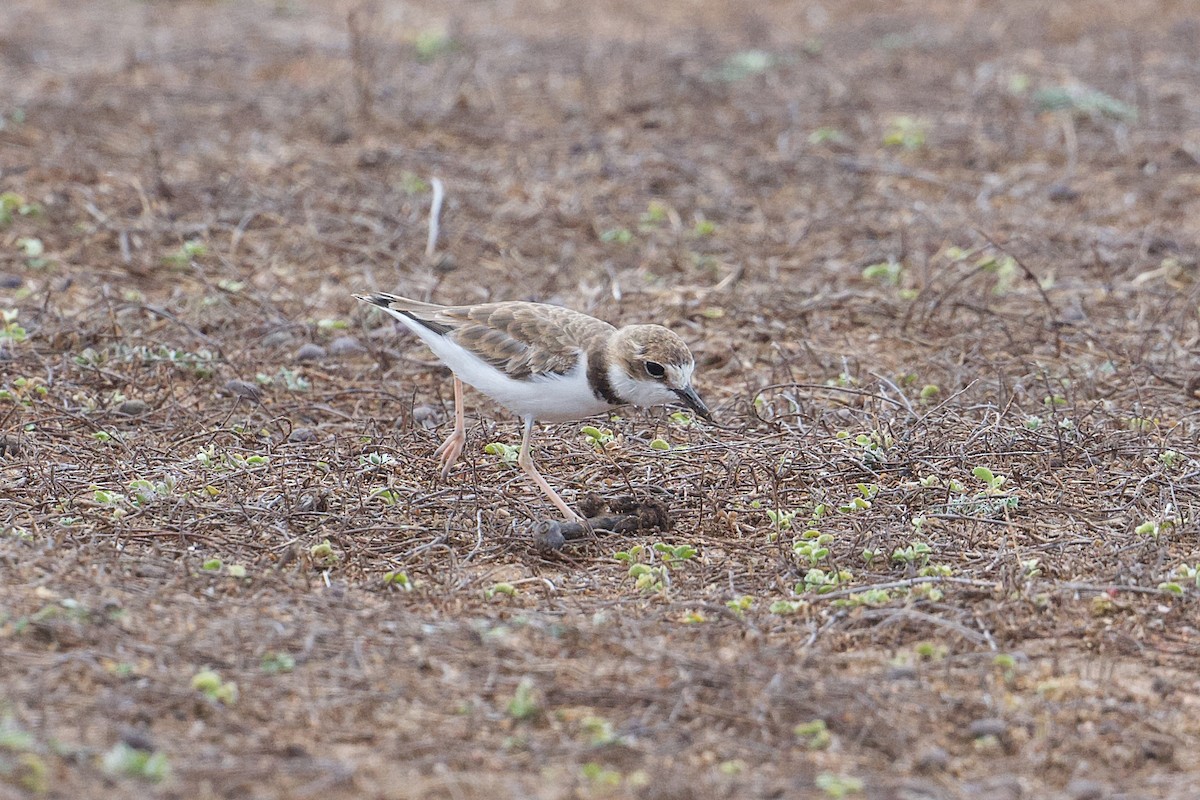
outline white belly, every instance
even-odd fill
[[[606,412],[615,407],[594,395],[587,379],[587,356],[582,353],[576,367],[565,375],[535,376],[527,380],[514,380],[468,351],[403,315],[393,314],[424,341],[427,345],[461,380],[521,417],[528,417],[549,422],[566,422]]]

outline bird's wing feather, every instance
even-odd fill
[[[557,306],[517,301],[465,306],[439,306],[410,300],[393,295],[377,294],[362,299],[400,312],[435,332],[450,338],[486,362],[518,380],[533,376],[566,374],[577,365],[580,354],[588,352],[615,330],[610,324],[579,312]]]

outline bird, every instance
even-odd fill
[[[466,442],[462,387],[466,383],[517,415],[523,422],[523,434],[517,464],[569,522],[585,522],[563,500],[538,471],[530,454],[534,421],[565,422],[600,414],[625,405],[644,407],[669,404],[685,406],[711,422],[712,415],[692,384],[696,361],[684,341],[670,329],[658,324],[634,324],[620,327],[578,311],[554,305],[522,301],[507,301],[451,306],[422,302],[387,293],[377,292],[353,297],[382,309],[419,337],[454,374],[455,421],[453,431],[434,453],[440,463],[442,481],[447,479]]]

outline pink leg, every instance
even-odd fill
[[[435,451],[442,468],[441,477],[443,481],[447,479],[451,469],[461,454],[466,442],[463,402],[463,385],[460,379],[455,375],[454,382],[455,416],[455,426],[453,431],[450,435]]]
[[[534,421],[532,417],[526,417],[524,421],[524,433],[518,459],[518,464],[522,469],[547,496],[550,500],[563,514],[568,521],[584,523],[584,519],[571,509],[545,480],[536,469],[530,454],[530,446],[531,434]]]

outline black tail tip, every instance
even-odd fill
[[[374,293],[369,295],[363,295],[357,294],[353,295],[356,299],[385,308],[390,307],[390,299],[383,295],[378,293]]]

